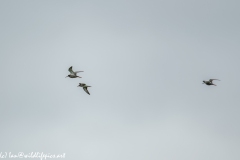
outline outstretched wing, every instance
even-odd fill
[[[84,71],[76,71],[73,73],[77,73],[82,72]]]
[[[72,74],[74,74],[73,69],[72,71],[72,66],[67,70]]]
[[[214,81],[212,80],[216,80],[220,81],[221,80],[215,79],[209,79],[210,82]]]
[[[84,91],[88,94],[90,95],[90,94],[87,89],[87,87],[83,87]]]

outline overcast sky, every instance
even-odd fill
[[[239,97],[240,93],[240,56],[239,52],[240,30],[239,11],[240,1],[234,0],[97,0],[40,0],[36,1],[24,0],[1,0],[0,5],[0,69],[1,73],[0,94],[0,121],[1,131],[0,152],[26,153],[33,152],[41,152],[53,154],[66,153],[66,160],[227,160],[240,160],[240,155],[240,101]],[[70,65],[75,70],[83,70],[78,75],[83,77],[74,79],[66,78]],[[216,78],[221,80],[214,83],[218,86],[205,86],[201,81]],[[79,82],[93,86],[88,89],[91,95],[86,94],[81,87],[77,87]]]

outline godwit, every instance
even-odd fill
[[[214,80],[216,80],[221,81],[217,79],[209,79],[209,81],[203,81],[203,85],[205,83],[207,85],[212,85],[217,86],[211,82]]]
[[[80,78],[82,77],[77,76],[77,73],[82,72],[84,71],[75,71],[75,73],[72,69],[72,66],[67,70],[71,73],[69,75],[65,77],[66,79],[66,77],[73,78],[78,78],[76,77]]]
[[[87,86],[87,85],[83,83],[79,83],[79,86],[77,87],[82,87],[85,92],[90,95],[90,94],[87,89],[87,87],[91,87],[92,86]]]

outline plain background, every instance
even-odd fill
[[[240,34],[239,9],[240,1],[234,0],[96,0],[83,1],[79,0],[40,0],[36,1],[24,0],[1,0],[0,5],[0,69],[1,73],[0,94],[0,115],[0,152],[24,153],[39,152],[54,154],[66,153],[66,160],[178,160],[240,160],[240,130],[239,121],[240,103],[239,99],[240,89],[239,62],[240,58],[239,47]],[[68,69],[71,65],[75,71],[84,70],[79,75],[81,79],[64,78],[69,74]],[[216,78],[222,81],[215,81],[216,87],[203,85],[201,81]],[[85,83],[93,87],[89,88],[90,95],[86,94],[81,88],[77,87],[78,83]]]

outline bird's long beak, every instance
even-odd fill
[[[67,78],[69,76],[64,77]]]

